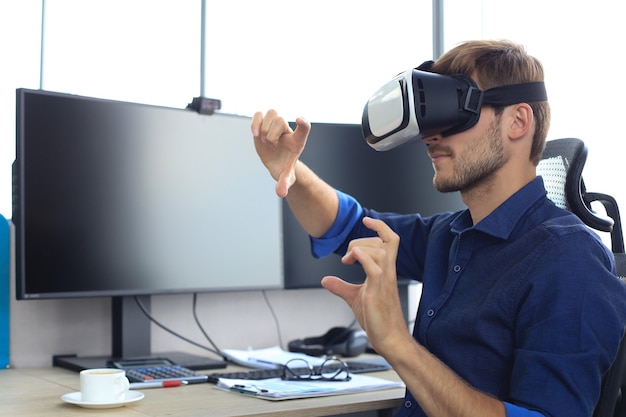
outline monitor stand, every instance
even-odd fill
[[[53,365],[75,371],[93,368],[105,368],[111,360],[117,360],[166,358],[179,365],[195,370],[221,369],[226,367],[227,363],[224,359],[216,359],[180,352],[169,352],[151,353],[151,345],[150,331],[151,323],[149,319],[138,306],[134,296],[125,296],[121,297],[113,297],[112,304],[112,356],[80,357],[74,354],[53,356]],[[150,296],[137,296],[146,309],[150,311]]]

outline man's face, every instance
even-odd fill
[[[432,160],[435,172],[433,183],[436,189],[441,192],[449,192],[469,190],[491,178],[498,169],[503,166],[507,158],[504,150],[499,123],[501,119],[496,116],[490,107],[483,107],[478,123],[469,130],[447,137],[426,140],[429,155]]]

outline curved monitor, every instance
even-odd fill
[[[444,211],[454,211],[466,208],[458,193],[441,193],[436,191],[432,183],[434,171],[424,143],[412,143],[384,152],[374,151],[364,140],[360,125],[344,124],[312,123],[312,129],[301,159],[323,179],[334,187],[354,196],[365,206],[376,210],[400,213],[418,213],[429,215]],[[321,279],[324,275],[335,275],[355,284],[364,280],[363,269],[358,265],[343,265],[339,256],[333,255],[318,260],[311,255],[309,239],[285,203],[283,203],[283,219],[285,274],[285,288],[319,288]]]

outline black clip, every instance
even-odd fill
[[[475,87],[470,86],[467,92],[463,109],[469,112],[476,114],[480,114],[484,93],[483,91]]]

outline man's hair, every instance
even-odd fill
[[[506,85],[528,82],[544,81],[544,73],[542,64],[534,57],[529,55],[524,46],[505,40],[478,40],[464,42],[448,51],[436,60],[430,71],[447,75],[460,74],[471,76],[483,90]],[[550,124],[550,107],[547,101],[528,103],[533,110],[535,123],[535,130],[529,159],[537,165],[545,147],[545,143]],[[496,115],[500,115],[504,107],[495,109]]]

